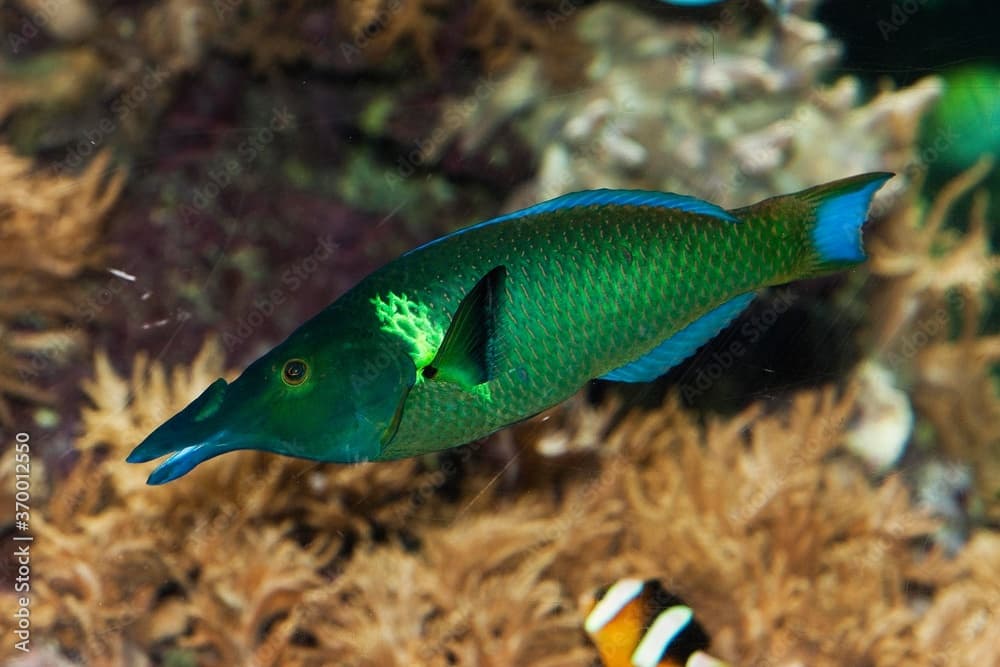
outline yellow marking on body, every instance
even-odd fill
[[[387,299],[377,296],[370,300],[375,307],[377,317],[381,323],[380,330],[398,336],[410,346],[410,353],[418,372],[432,362],[444,338],[444,329],[432,321],[429,314],[430,309],[426,304],[409,299],[405,294],[397,295],[389,291]],[[418,382],[424,378],[418,373]]]
[[[426,380],[420,371],[433,361],[444,339],[445,332],[443,327],[434,323],[430,316],[430,309],[427,304],[409,299],[405,294],[397,295],[390,291],[385,299],[379,295],[369,300],[375,307],[377,318],[381,324],[380,330],[399,337],[409,345],[409,352],[417,370],[416,384],[420,384]],[[471,390],[474,395],[486,401],[493,401],[488,383],[482,383]]]
[[[471,391],[473,394],[488,402],[492,402],[492,396],[488,381],[475,386]]]

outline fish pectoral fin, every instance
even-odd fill
[[[359,442],[367,443],[360,450],[359,460],[378,460],[381,450],[393,440],[400,426],[409,395],[417,380],[417,370],[410,356],[405,354],[390,355],[396,363],[385,364],[371,384],[375,391],[367,395],[365,401],[355,406],[355,414],[364,432]],[[378,451],[367,450],[369,443],[378,443]]]
[[[641,357],[603,375],[599,379],[623,382],[649,382],[662,375],[694,353],[703,345],[713,338],[745,309],[755,297],[755,293],[751,292],[735,297],[696,319]]]
[[[506,266],[500,265],[488,272],[462,300],[432,362],[421,370],[423,378],[452,382],[469,391],[495,377],[497,356],[497,327],[499,310],[507,273]]]
[[[403,393],[398,403],[390,421],[382,433],[380,439],[380,446],[383,447],[387,446],[395,436],[397,432],[402,419],[403,412],[406,400],[412,387],[411,384]]]

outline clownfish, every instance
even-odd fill
[[[604,667],[729,667],[726,663],[705,653],[710,641],[707,634],[685,602],[663,588],[659,581],[625,578],[608,587],[599,590],[592,596],[586,596],[581,605],[585,614],[584,629],[597,649]]]

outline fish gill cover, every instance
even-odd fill
[[[710,653],[735,665],[982,665],[1000,662],[993,626],[1000,608],[1000,403],[993,367],[997,360],[995,216],[987,191],[997,173],[988,156],[973,165],[965,110],[978,95],[956,96],[958,109],[921,124],[950,81],[991,80],[988,76],[872,76],[872,66],[846,71],[835,21],[817,22],[814,3],[727,2],[692,8],[640,2],[364,1],[338,3],[17,1],[0,7],[0,428],[0,516],[8,549],[0,594],[0,657],[11,665],[588,665],[596,659],[577,600],[623,577],[659,580],[689,605],[711,639]],[[572,191],[609,188],[683,192],[729,209],[865,171],[897,172],[875,201],[864,241],[870,261],[840,277],[767,291],[716,341],[652,386],[597,384],[527,422],[451,453],[353,466],[324,465],[249,451],[220,456],[165,487],[147,487],[148,468],[123,461],[136,444],[220,377],[232,381],[242,368],[371,271],[413,247],[456,228]],[[884,16],[856,3],[850,18],[890,22],[886,50],[927,23],[946,31],[950,11],[928,3],[895,3]]]

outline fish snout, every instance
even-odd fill
[[[140,463],[149,461],[179,450],[202,444],[213,436],[217,430],[208,423],[211,417],[218,413],[225,397],[228,386],[225,380],[220,378],[215,381],[184,409],[159,426],[132,451],[125,460],[130,463]]]

